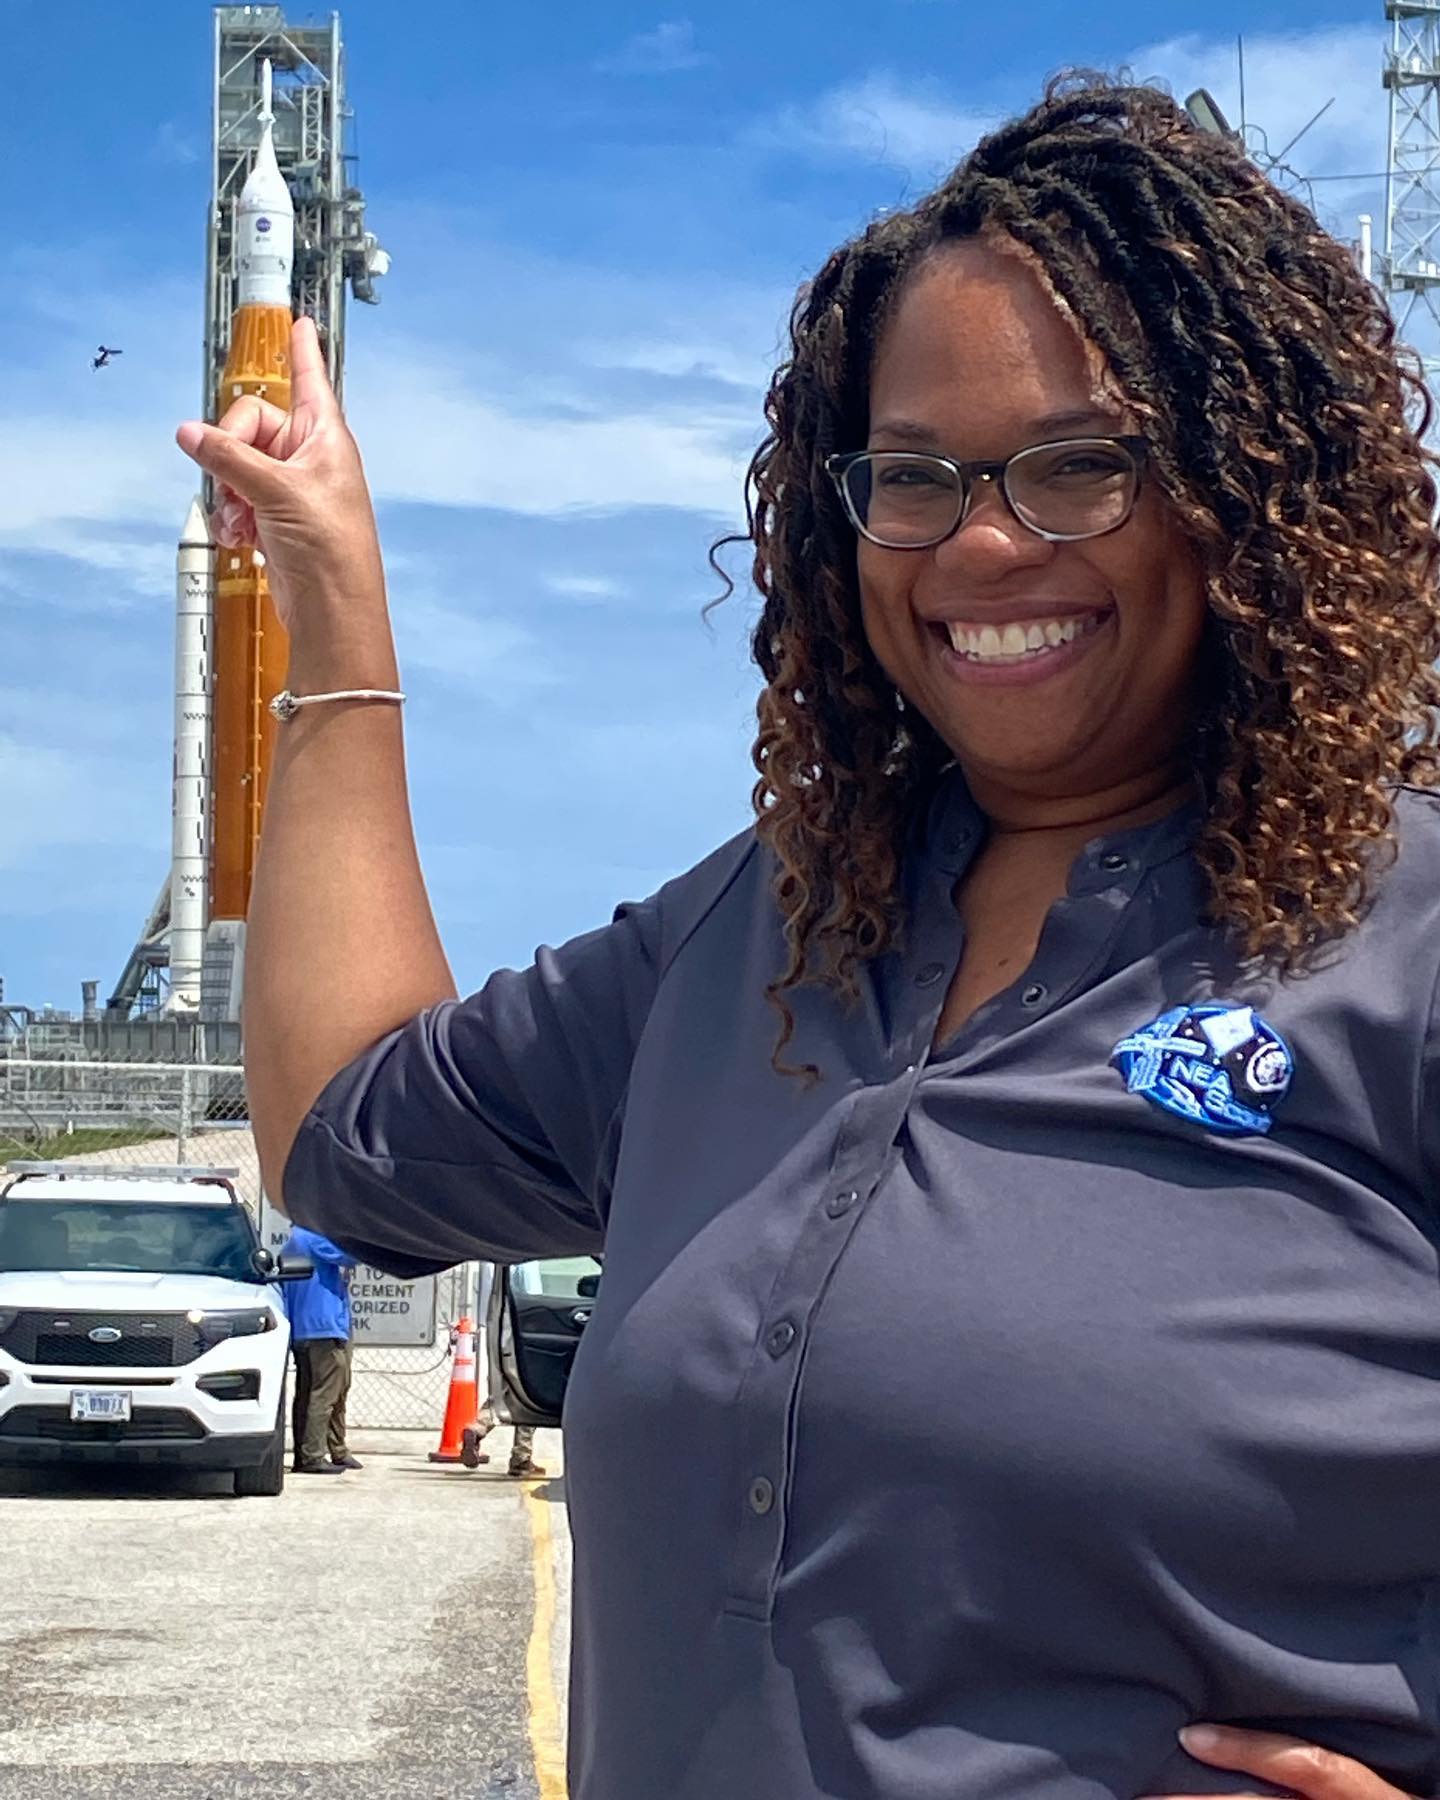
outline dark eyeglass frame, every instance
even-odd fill
[[[929,550],[948,540],[967,521],[978,482],[996,485],[1011,513],[1024,528],[1050,542],[1076,542],[1110,534],[1127,523],[1139,498],[1149,447],[1146,438],[1136,435],[1087,435],[1028,445],[1002,460],[964,462],[938,453],[879,450],[834,453],[825,458],[823,467],[833,482],[851,523],[862,536],[879,547],[898,550]],[[1039,452],[1090,446],[1118,447],[1131,457],[1136,479],[1128,508],[1120,519],[1097,530],[1078,533],[1055,533],[1041,528],[1024,517],[1009,490],[1009,470],[1017,460]],[[877,537],[862,523],[849,491],[847,477],[850,469],[862,460],[878,456],[942,466],[958,478],[960,497],[959,513],[951,527],[938,537],[914,544],[893,544]]]

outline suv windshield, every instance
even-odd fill
[[[14,1193],[0,1205],[0,1271],[122,1271],[200,1274],[259,1283],[263,1281],[250,1260],[258,1242],[240,1206],[204,1206],[180,1203],[88,1201],[78,1198],[27,1199]]]

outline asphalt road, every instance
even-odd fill
[[[401,1439],[405,1454],[373,1454],[394,1435],[352,1436],[366,1468],[340,1478],[291,1478],[281,1498],[234,1500],[220,1479],[92,1471],[0,1474],[0,1800],[227,1800],[231,1796],[339,1796],[369,1800],[564,1800],[559,1765],[569,1581],[562,1480],[517,1484],[503,1474],[509,1434],[502,1430],[494,1467],[473,1472],[428,1464],[433,1437]],[[559,1436],[541,1432],[536,1456],[558,1472]]]

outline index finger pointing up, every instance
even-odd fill
[[[314,321],[308,316],[300,316],[292,327],[290,346],[292,383],[291,394],[291,412],[305,407],[317,414],[335,405],[325,357],[320,345]]]

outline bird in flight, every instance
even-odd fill
[[[116,348],[109,348],[101,344],[98,348],[98,353],[92,360],[92,369],[98,369],[108,365],[110,358],[123,354],[123,350]]]

